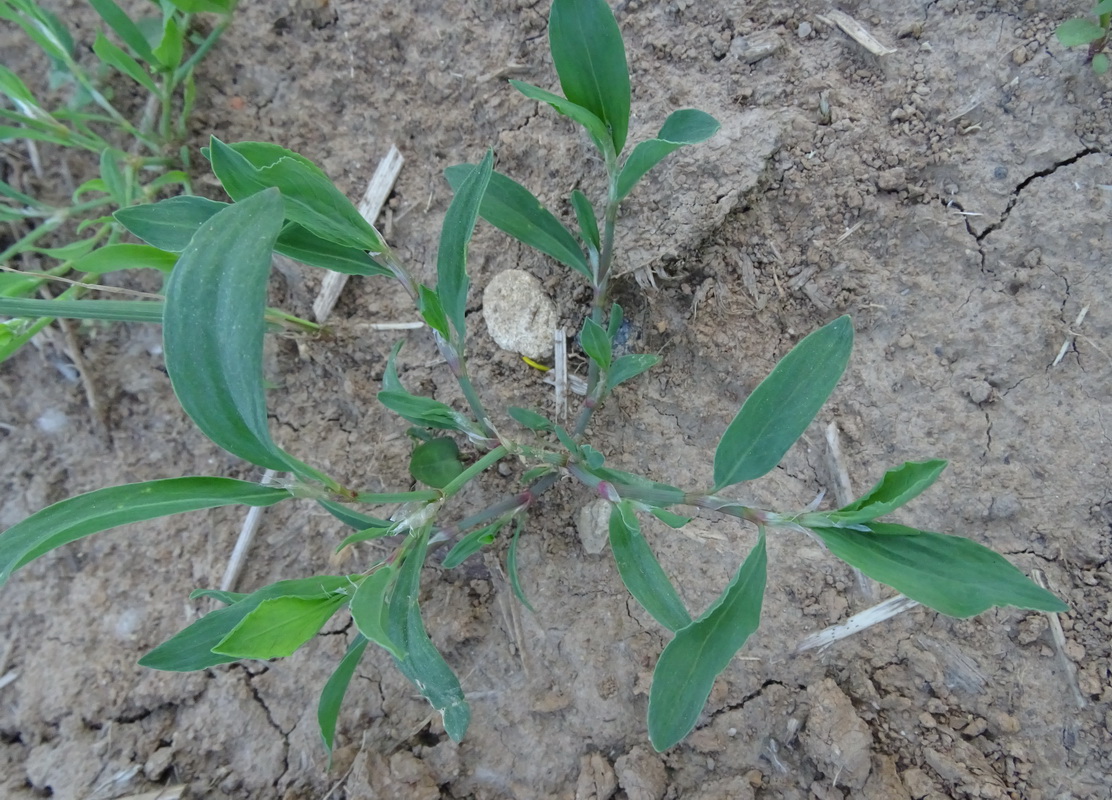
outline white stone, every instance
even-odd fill
[[[502,349],[536,359],[549,358],[553,348],[553,332],[558,322],[555,304],[545,293],[541,282],[534,276],[521,270],[511,269],[502,272],[494,277],[485,289],[483,297],[483,313],[490,335]]]

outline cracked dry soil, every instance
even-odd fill
[[[665,637],[623,590],[606,554],[585,555],[572,526],[585,495],[569,482],[546,494],[521,541],[523,583],[538,613],[517,607],[503,577],[504,542],[456,570],[425,569],[423,603],[433,637],[462,677],[475,715],[468,738],[455,746],[382,654],[368,654],[352,684],[330,773],[315,732],[315,698],[352,635],[344,616],[289,660],[181,675],[141,670],[137,658],[207,609],[186,594],[220,580],[242,513],[224,508],[95,536],[26,567],[2,592],[0,673],[17,676],[0,690],[0,797],[117,798],[182,783],[192,798],[920,798],[1108,798],[1112,771],[1110,630],[1112,289],[1112,87],[1052,40],[1053,27],[1087,4],[1046,0],[848,1],[839,5],[897,51],[878,60],[819,19],[825,3],[626,1],[617,8],[634,77],[632,140],[652,135],[670,109],[697,106],[722,119],[721,135],[674,157],[638,189],[623,217],[619,267],[654,275],[656,290],[622,278],[616,296],[640,324],[639,349],[664,355],[664,365],[620,392],[593,423],[593,443],[616,465],[684,486],[708,484],[715,440],[754,384],[799,337],[839,314],[852,313],[859,336],[848,373],[816,424],[771,475],[744,490],[754,504],[797,509],[829,485],[820,424],[837,423],[849,472],[859,492],[900,461],[944,456],[952,462],[937,485],[899,517],[910,524],[967,535],[1045,577],[1071,606],[1059,655],[1044,616],[1008,608],[958,622],[919,608],[820,653],[792,654],[799,639],[867,607],[848,570],[790,531],[769,538],[770,578],[762,627],[718,682],[695,733],[659,756],[645,741],[646,687]],[[451,195],[440,171],[495,146],[499,165],[565,216],[568,190],[599,191],[598,166],[569,124],[512,92],[501,75],[553,85],[545,38],[547,4],[501,0],[406,3],[277,0],[247,5],[202,71],[194,139],[269,140],[306,154],[355,198],[392,142],[407,160],[381,225],[423,281],[432,278],[438,227]],[[50,338],[0,367],[1,521],[5,527],[46,504],[103,485],[186,474],[259,475],[205,442],[173,402],[153,327],[81,327],[83,354],[108,413],[109,442],[96,435],[79,388],[52,366],[62,352]],[[272,342],[267,356],[273,431],[286,447],[355,486],[399,488],[407,469],[404,425],[372,402],[394,335],[370,332],[359,323],[411,318],[402,292],[380,282],[352,281],[338,307],[330,339]],[[551,405],[539,375],[487,339],[477,292],[497,271],[518,266],[542,279],[568,329],[578,328],[587,294],[579,279],[482,225],[471,248],[475,380],[491,407]],[[280,578],[359,567],[375,554],[368,546],[336,562],[340,525],[305,502],[270,508],[240,584],[246,590]],[[754,541],[751,530],[701,517],[681,533],[646,526],[653,544],[692,610],[711,602]],[[429,341],[410,332],[400,368],[409,387],[459,401]],[[275,273],[272,303],[308,316],[320,275],[294,266]],[[461,500],[477,508],[517,486],[513,471],[474,486]],[[770,33],[780,49],[752,65],[742,58],[747,36]],[[61,9],[88,48],[94,22],[76,5]],[[35,65],[9,29],[3,30],[4,63]],[[39,191],[67,192],[61,171]],[[24,156],[6,147],[6,169]]]

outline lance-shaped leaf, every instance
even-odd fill
[[[535,613],[520,584],[520,579],[517,558],[519,539],[524,524],[519,516],[515,521],[515,528],[507,554],[507,573],[513,592],[520,602],[531,612]]]
[[[470,172],[455,190],[455,194],[446,214],[441,233],[437,257],[438,282],[436,291],[444,311],[455,330],[458,342],[464,342],[466,335],[465,322],[466,306],[469,283],[466,268],[467,250],[479,213],[480,206],[490,181],[493,162],[493,152],[489,149],[478,167]]]
[[[126,269],[152,268],[168,274],[173,269],[179,254],[148,245],[132,244],[113,244],[98,249],[74,261],[71,266],[76,271],[94,274],[101,274]]]
[[[388,616],[388,608],[387,595],[393,588],[397,570],[392,566],[384,566],[362,581],[351,600],[350,609],[353,619],[361,634],[366,638],[384,648],[397,658],[404,658],[405,654],[389,637],[386,631]]]
[[[265,468],[281,471],[300,468],[273,442],[268,429],[262,366],[265,300],[273,246],[282,224],[282,201],[278,190],[268,190],[225,208],[204,223],[181,256],[166,285],[166,309],[163,316],[165,363],[175,392],[184,410],[209,438],[233,454]]]
[[[604,371],[610,368],[612,356],[612,346],[610,338],[601,326],[588,317],[584,322],[580,337],[580,343],[585,353]]]
[[[131,233],[146,242],[162,250],[179,253],[183,251],[199,228],[215,214],[229,205],[196,196],[179,196],[165,199],[153,204],[136,206],[118,210],[113,214],[114,218]]]
[[[618,200],[624,199],[641,178],[668,155],[683,146],[702,142],[714,135],[720,126],[715,118],[704,112],[693,109],[682,109],[671,113],[655,139],[639,143],[634,149],[625,163],[618,177]]]
[[[574,208],[582,237],[584,242],[596,253],[601,251],[600,235],[596,216],[592,205],[583,192],[577,189],[572,192],[571,201]]]
[[[842,316],[804,338],[783,358],[747,399],[724,433],[716,449],[714,464],[715,491],[734,484],[760,477],[773,469],[814,418],[834,389],[848,362],[853,342],[853,329],[849,316]]]
[[[383,405],[411,423],[424,427],[474,433],[476,428],[466,417],[440,401],[410,394],[402,385],[397,375],[395,361],[404,342],[397,342],[389,357],[383,378],[383,390],[378,393],[377,398]]]
[[[660,362],[660,357],[652,354],[626,354],[616,359],[606,374],[606,388],[607,392],[611,391],[620,384],[641,374]]]
[[[158,92],[158,87],[148,73],[134,58],[121,48],[109,41],[103,34],[98,32],[93,48],[95,54],[105,63],[115,68],[132,79],[148,91],[154,93]]]
[[[261,588],[229,606],[210,612],[181,631],[173,637],[149,652],[139,661],[139,665],[166,671],[191,671],[203,669],[236,660],[235,656],[217,653],[213,650],[246,618],[266,601],[288,597],[318,600],[338,597],[342,600],[347,599],[345,594],[352,586],[348,576],[317,576],[303,579],[280,581]]]
[[[429,638],[422,621],[418,602],[420,573],[427,551],[429,531],[425,528],[415,534],[416,540],[400,570],[388,611],[387,630],[389,636],[406,654],[403,659],[394,659],[399,669],[442,716],[445,730],[454,741],[460,742],[470,722],[470,711],[458,679]]]
[[[346,197],[314,163],[293,152],[272,144],[256,142],[247,142],[228,145],[213,137],[209,153],[213,170],[232,199],[238,202],[271,187],[281,189],[285,218],[301,225],[317,236],[342,245],[366,251],[383,252],[386,248],[378,234]]]
[[[758,626],[765,587],[767,558],[763,530],[759,540],[724,592],[706,612],[688,627],[681,629],[663,651],[654,671],[648,707],[648,727],[651,743],[658,752],[670,748],[689,734],[694,727],[711,691],[715,680]]]
[[[156,301],[59,300],[50,300],[31,298],[16,298],[0,297],[0,315],[17,317],[38,318],[45,317],[56,318],[161,323],[163,319],[164,304]]]
[[[368,644],[368,640],[360,634],[356,634],[347,651],[322,689],[317,711],[318,725],[325,749],[329,756],[330,767],[339,712],[348,687]]]
[[[560,221],[546,209],[528,189],[501,173],[493,172],[479,208],[479,214],[488,222],[514,238],[548,255],[589,278],[591,274],[589,266],[574,237]],[[444,173],[453,189],[459,188],[475,169],[473,165],[450,166]]]
[[[237,659],[266,659],[288,657],[317,634],[321,628],[349,598],[346,594],[337,593],[313,597],[289,596],[271,598],[263,601],[230,630],[212,650],[214,654],[230,656]]]
[[[331,514],[346,525],[359,530],[375,527],[391,527],[391,522],[357,512],[342,504],[328,500],[318,500],[317,502]]]
[[[552,422],[542,415],[532,410],[513,406],[511,406],[506,409],[510,417],[523,426],[531,430],[538,432],[545,432],[554,430],[554,426]]]
[[[549,36],[551,55],[565,96],[573,102],[589,110],[607,125],[616,153],[621,153],[626,140],[630,110],[630,83],[624,45],[616,20],[606,0],[554,0],[549,19]]]
[[[672,631],[677,631],[692,623],[691,617],[671,582],[663,570],[642,533],[636,514],[629,501],[623,501],[612,506],[609,522],[609,541],[619,574],[630,593],[653,617],[659,624]]]
[[[289,490],[226,478],[187,477],[131,484],[97,490],[62,501],[39,511],[0,534],[0,586],[6,581],[12,572],[36,558],[62,545],[117,526],[189,511],[238,504],[260,507],[268,506],[291,496]]]
[[[810,528],[826,545],[834,555],[878,581],[892,587],[914,600],[950,616],[962,618],[974,616],[994,606],[1007,606],[1053,612],[1067,612],[1068,606],[1052,594],[1031,581],[1001,555],[967,538],[923,531],[899,525],[872,522],[864,525],[866,531],[816,527]]]
[[[391,272],[374,261],[364,250],[339,244],[316,235],[303,226],[293,222],[288,222],[279,234],[275,247],[275,251],[290,258],[310,266],[326,269],[343,274],[365,276],[390,276]]]
[[[457,566],[486,545],[493,543],[498,532],[505,523],[503,519],[473,531],[460,539],[443,559],[442,566],[448,570]]]
[[[144,33],[125,11],[112,0],[89,0],[91,4],[98,14],[132,51],[149,64],[156,65],[157,61],[154,56],[150,45]]]
[[[855,501],[834,512],[822,515],[836,526],[851,525],[872,520],[889,513],[914,499],[936,481],[948,462],[936,459],[923,462],[906,462],[899,467],[888,471],[874,487]]]
[[[573,102],[562,96],[521,81],[511,80],[510,83],[527,98],[546,103],[559,113],[571,119],[584,127],[601,153],[606,154],[612,153],[614,147],[608,126],[597,116],[586,108]]]

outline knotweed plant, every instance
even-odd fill
[[[212,141],[206,154],[231,203],[182,196],[118,212],[117,219],[174,263],[163,302],[134,302],[135,318],[162,319],[165,363],[179,402],[198,427],[223,449],[261,468],[293,473],[290,486],[261,485],[222,477],[180,477],[102,489],[51,505],[0,535],[0,579],[54,548],[117,525],[235,503],[258,507],[296,500],[317,502],[352,529],[338,548],[373,538],[389,544],[389,554],[351,573],[294,577],[245,593],[197,591],[224,603],[142,657],[140,664],[165,671],[202,670],[235,660],[286,657],[306,643],[337,613],[350,614],[357,632],[321,695],[318,710],[323,744],[331,752],[341,702],[366,647],[382,647],[437,712],[450,738],[460,741],[471,722],[469,707],[454,671],[430,641],[418,602],[421,573],[432,547],[454,542],[442,563],[448,569],[507,535],[507,571],[513,591],[526,605],[515,557],[532,505],[563,476],[582,484],[584,495],[610,502],[609,543],[618,572],[632,596],[672,637],[657,661],[648,703],[648,737],[658,750],[670,748],[692,732],[716,678],[758,626],[766,580],[766,530],[773,526],[812,535],[838,558],[924,605],[954,617],[969,617],[997,605],[1062,612],[1066,606],[996,553],[970,540],[880,520],[929,488],[947,464],[939,459],[903,463],[857,500],[833,511],[785,512],[753,507],[737,499],[733,487],[769,473],[813,420],[847,367],[853,341],[850,317],[839,317],[802,339],[755,389],[723,431],[713,455],[713,486],[682,488],[613,468],[586,439],[589,421],[615,390],[657,364],[657,355],[615,353],[623,311],[609,301],[619,207],[641,178],[676,149],[712,137],[719,123],[702,111],[683,109],[666,118],[657,136],[627,149],[631,86],[619,25],[604,0],[554,0],[549,21],[550,48],[562,94],[519,82],[512,85],[528,98],[547,104],[585,129],[606,170],[606,195],[593,201],[577,190],[570,195],[579,230],[571,232],[522,185],[493,170],[494,153],[447,171],[454,194],[440,234],[435,286],[423,285],[318,167],[273,143]],[[417,430],[410,475],[427,488],[378,494],[346,485],[277,446],[268,429],[262,366],[266,291],[274,251],[326,269],[399,282],[414,303],[466,399],[466,410],[408,391],[395,368],[399,344],[389,356],[377,400]],[[566,428],[533,409],[487,409],[469,378],[466,327],[468,242],[479,217],[570,268],[593,289],[593,300],[578,339],[589,363],[586,397],[573,424]],[[713,604],[702,610],[687,607],[640,529],[646,514],[679,529],[689,521],[686,509],[703,509],[756,526],[757,541]],[[520,491],[479,511],[459,512],[456,495],[507,457],[528,463]],[[375,507],[401,507],[374,517]]]

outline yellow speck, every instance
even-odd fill
[[[530,366],[542,371],[549,371],[551,367],[546,366],[537,362],[530,358],[522,355],[522,360]]]

